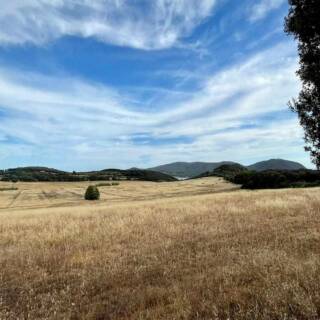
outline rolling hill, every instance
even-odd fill
[[[290,170],[288,171],[295,170],[306,169],[304,166],[297,162],[289,161],[290,160],[276,159],[271,159],[269,160],[255,163],[255,164],[248,166],[249,171],[250,170],[256,171],[277,170]]]
[[[203,174],[214,171],[216,169],[224,165],[235,165],[239,167],[245,167],[238,163],[229,161],[225,161],[221,162],[181,162],[176,162],[158,166],[148,169],[149,170],[157,171],[176,177],[184,177],[186,178],[197,177]],[[305,167],[299,163],[291,161],[280,159],[270,159],[270,160],[259,162],[246,167],[249,170],[255,171],[276,170],[296,170],[305,169]]]
[[[215,162],[211,163],[205,162],[177,162],[158,166],[148,169],[149,170],[157,171],[176,177],[184,177],[188,178],[197,176],[205,172],[209,172],[225,164],[235,164],[235,162],[227,161],[221,162]]]
[[[225,164],[220,166],[212,171],[203,173],[200,175],[193,178],[197,178],[208,177],[213,176],[218,177],[222,177],[228,180],[232,179],[237,175],[241,173],[248,172],[247,168],[239,164],[235,163],[236,164]]]

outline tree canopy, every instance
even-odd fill
[[[320,170],[320,0],[289,0],[290,9],[288,15],[285,20],[285,29],[286,33],[293,35],[298,42],[298,49],[300,60],[300,68],[297,72],[302,82],[302,89],[298,97],[289,103],[291,109],[297,113],[301,124],[304,130],[306,145],[305,149],[310,152],[312,160]]]

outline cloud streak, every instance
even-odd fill
[[[103,168],[121,165],[125,167],[141,165],[146,166],[178,159],[191,161],[197,154],[197,158],[209,161],[220,160],[253,161],[258,158],[288,156],[302,149],[302,133],[296,121],[290,117],[286,107],[287,100],[299,91],[299,83],[294,74],[297,64],[295,49],[286,42],[256,54],[221,71],[209,74],[198,83],[197,89],[184,95],[180,91],[178,100],[174,91],[163,92],[163,103],[158,102],[157,108],[150,111],[144,106],[145,101],[141,98],[139,107],[132,107],[131,102],[137,98],[101,84],[89,82],[72,77],[62,79],[58,77],[49,77],[34,73],[22,74],[11,68],[0,68],[0,147],[8,153],[2,153],[2,158],[8,158],[17,152],[18,148],[27,148],[30,154],[37,154],[41,157],[59,162],[55,155],[61,153],[60,166],[70,170],[75,158],[84,163],[84,169],[88,169],[90,158],[94,158],[96,166]],[[20,141],[19,146],[14,147],[6,142],[11,137]],[[271,117],[266,123],[265,117]]]
[[[66,0],[13,0],[2,4],[0,14],[0,45],[21,45],[27,43],[38,45],[43,45],[53,40],[66,36],[92,37],[109,44],[147,50],[162,49],[169,48],[178,44],[181,39],[187,36],[212,13],[216,0],[157,0],[147,1],[141,0],[137,1],[125,0],[76,0],[72,1]]]
[[[287,1],[285,0],[261,0],[259,1],[255,5],[254,4],[250,10],[249,20],[253,22],[255,22],[264,18],[272,11],[279,8],[282,5]]]

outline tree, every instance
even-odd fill
[[[293,35],[298,42],[298,50],[300,58],[300,68],[297,73],[301,79],[302,83],[302,89],[297,99],[292,100],[289,104],[291,110],[297,113],[305,134],[306,151],[310,152],[312,160],[320,170],[320,0],[289,0],[290,9],[288,15],[285,20],[285,30],[287,34]]]
[[[85,193],[85,200],[99,200],[100,198],[100,194],[98,188],[95,186],[88,186],[88,187]]]

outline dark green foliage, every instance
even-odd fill
[[[249,170],[256,171],[277,170],[297,170],[306,169],[303,165],[297,162],[290,161],[281,159],[269,159],[271,160],[262,161],[258,162],[247,167]]]
[[[279,188],[302,187],[307,187],[320,186],[320,172],[311,170],[299,170],[297,171],[270,171],[256,172],[250,171],[239,174],[234,177],[233,182],[237,184],[241,184],[243,189],[272,189]]]
[[[210,177],[211,176],[222,177],[226,179],[227,180],[233,180],[234,177],[240,173],[248,171],[248,169],[240,164],[235,163],[233,164],[224,164],[222,165],[210,172],[206,172],[194,178]]]
[[[163,173],[150,170],[146,170],[135,169],[131,170],[125,170],[127,178],[131,180],[138,180],[151,181],[164,182],[177,181],[177,179],[169,175]]]
[[[57,181],[64,182],[89,181],[99,181],[122,180],[134,180],[157,181],[176,181],[176,179],[168,175],[162,173],[145,170],[125,170],[111,169],[99,171],[87,172],[66,172],[54,169],[39,167],[25,167],[23,168],[18,168],[5,170],[1,171],[0,180],[5,181],[20,181],[29,182],[44,181],[53,182]]]
[[[206,172],[210,172],[222,165],[227,164],[236,164],[233,162],[226,161],[222,162],[189,162],[176,162],[158,166],[148,169],[150,170],[160,172],[176,177],[182,177],[186,178],[195,177],[200,175]]]
[[[306,150],[310,152],[313,161],[319,169],[320,167],[320,0],[289,0],[290,10],[285,22],[285,30],[288,34],[292,34],[298,41],[298,48],[300,59],[300,67],[298,74],[302,81],[303,87],[297,99],[290,102],[290,108],[297,113],[301,124],[305,132]]]
[[[100,193],[97,187],[95,186],[88,186],[88,187],[85,193],[85,200],[91,200],[89,201],[98,200],[100,199]]]

